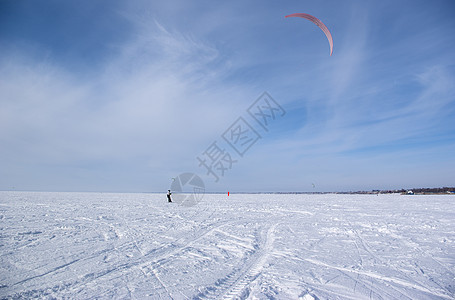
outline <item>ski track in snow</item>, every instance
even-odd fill
[[[26,192],[0,192],[0,298],[11,298],[144,299],[443,299],[455,299],[455,196],[347,195],[295,195],[257,194],[205,195],[202,202],[190,208],[166,202],[165,194],[52,193]]]

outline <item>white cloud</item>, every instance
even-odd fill
[[[119,48],[119,55],[110,60],[106,66],[90,75],[74,73],[70,70],[55,65],[48,61],[32,61],[25,52],[22,58],[18,55],[11,55],[3,61],[0,89],[2,93],[0,139],[9,146],[2,149],[2,160],[14,162],[10,168],[42,168],[46,165],[67,166],[66,174],[52,174],[48,184],[52,190],[52,177],[69,175],[73,166],[102,163],[115,165],[130,164],[142,164],[156,172],[149,181],[159,180],[172,175],[160,172],[186,171],[197,166],[196,158],[234,119],[237,104],[245,100],[242,88],[234,90],[232,86],[220,82],[220,78],[228,71],[223,64],[210,65],[218,56],[218,50],[213,46],[177,31],[170,31],[154,20],[138,27],[134,38]],[[4,170],[5,177],[12,170]]]

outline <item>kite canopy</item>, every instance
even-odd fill
[[[300,17],[308,20],[312,22],[318,26],[325,34],[328,40],[330,47],[330,55],[332,55],[333,51],[333,39],[331,34],[329,30],[320,20],[313,16],[308,14],[302,13],[297,13],[293,14],[285,16],[285,18],[292,17]]]

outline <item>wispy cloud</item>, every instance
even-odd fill
[[[15,168],[33,163],[37,169],[44,168],[48,165],[68,165],[68,172],[72,172],[71,167],[80,164],[120,164],[125,163],[150,165],[157,174],[146,179],[152,181],[165,181],[176,172],[195,167],[195,155],[204,149],[205,143],[222,131],[231,118],[229,114],[237,100],[230,97],[243,93],[238,90],[233,92],[232,87],[219,83],[225,71],[223,64],[210,65],[218,58],[218,50],[209,44],[175,30],[171,32],[158,22],[154,20],[138,27],[134,38],[120,48],[117,56],[87,78],[46,61],[31,61],[26,57],[9,54],[8,59],[4,59],[0,90],[2,91],[1,114],[2,143],[10,145],[2,151],[2,160],[13,160]],[[132,179],[144,175],[131,174]]]

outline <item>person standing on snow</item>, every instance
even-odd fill
[[[172,202],[171,197],[171,193],[172,195],[171,190],[168,190],[167,196],[168,202]]]

